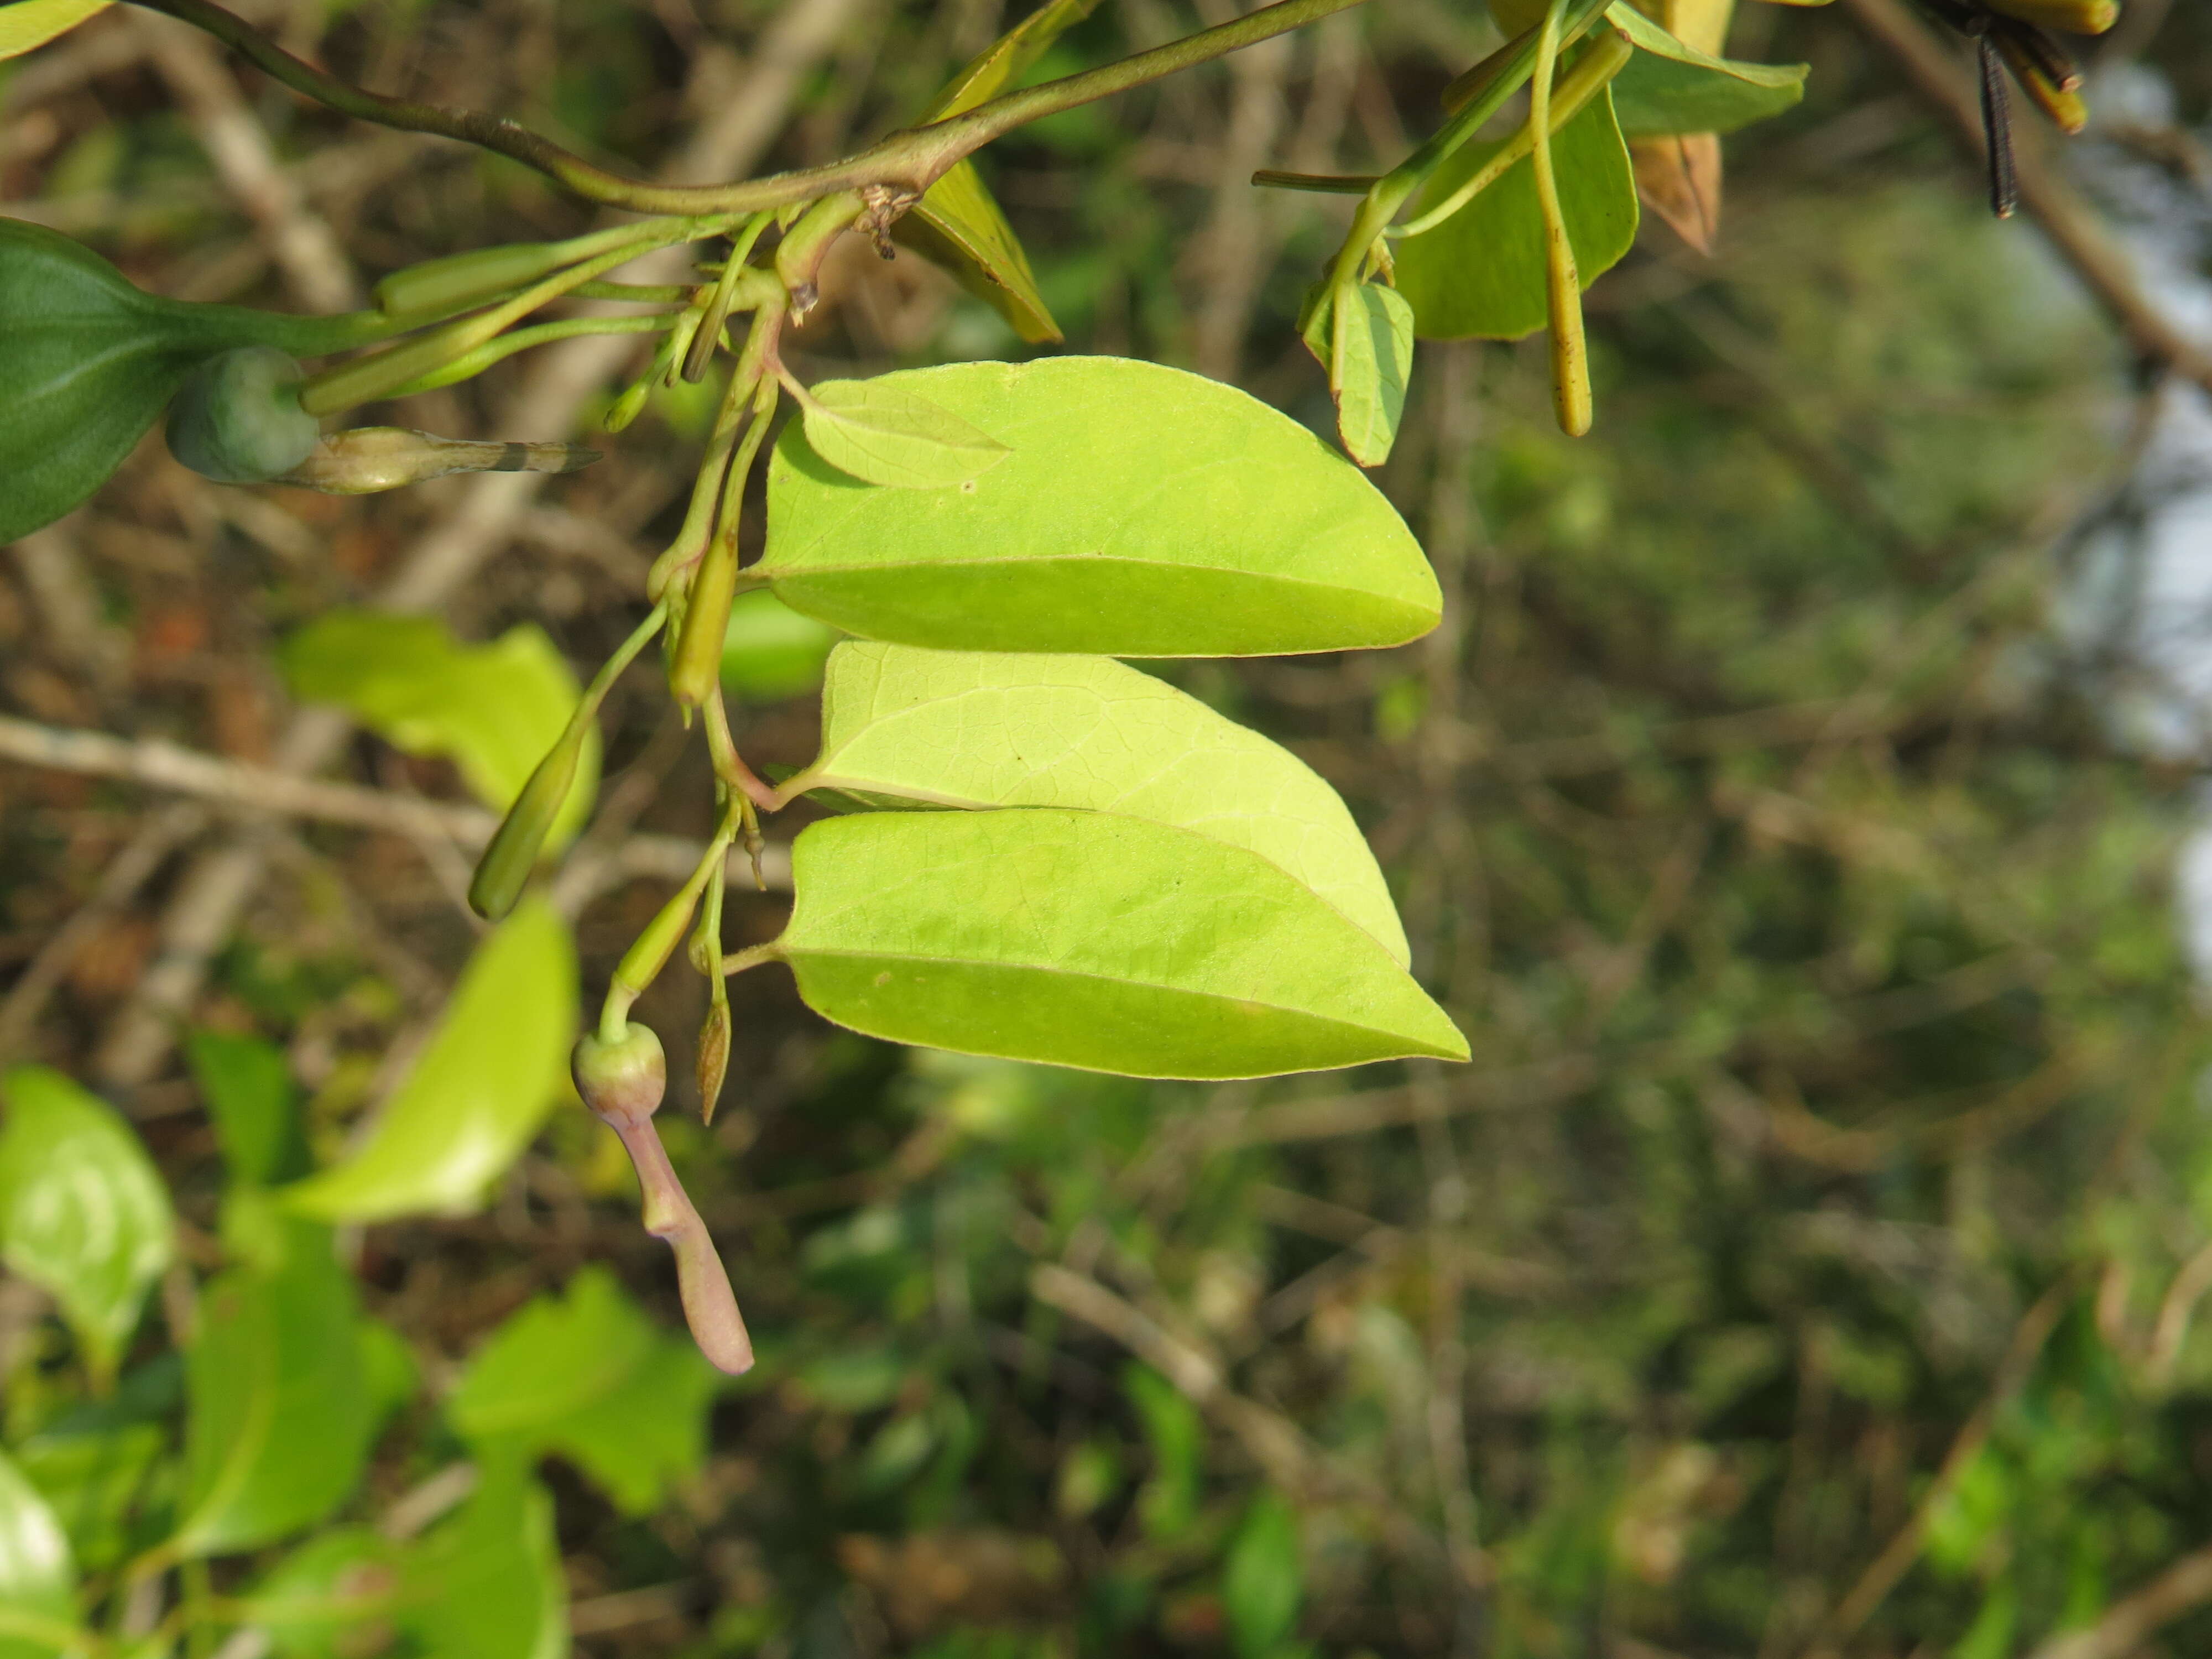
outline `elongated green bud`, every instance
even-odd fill
[[[734,524],[712,542],[691,584],[682,628],[671,666],[669,680],[672,697],[684,708],[696,708],[702,705],[719,686],[720,665],[738,571],[738,553]]]
[[[654,1030],[641,1024],[630,1023],[613,1039],[592,1031],[580,1037],[572,1052],[571,1070],[578,1091],[588,1109],[618,1129],[635,1128],[647,1123],[661,1103],[665,1091],[666,1070],[665,1050]]]
[[[199,367],[185,381],[172,404],[166,430],[169,449],[179,462],[203,476],[227,484],[265,482],[282,477],[308,458],[320,438],[319,422],[301,408],[297,390],[306,377],[298,362],[272,348],[256,345],[220,354]]]
[[[562,244],[532,243],[502,246],[435,259],[390,274],[377,284],[374,296],[379,308],[389,316],[445,315],[537,281],[568,262],[571,257]]]
[[[2069,33],[2093,35],[2104,33],[2115,26],[2120,15],[2118,0],[1984,0],[1989,10],[2035,26]]]
[[[538,863],[546,840],[573,787],[591,725],[588,719],[574,720],[531,775],[479,859],[468,892],[469,905],[482,917],[495,921],[504,919],[518,902]]]

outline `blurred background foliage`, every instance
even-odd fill
[[[2027,224],[1987,222],[1976,176],[1844,15],[1747,6],[1732,52],[1814,64],[1805,106],[1729,141],[1729,218],[1709,261],[1657,227],[1590,297],[1600,426],[1578,445],[1552,428],[1541,345],[1426,347],[1386,489],[1423,537],[1449,595],[1444,627],[1395,653],[1172,667],[1185,688],[1291,744],[1353,803],[1400,896],[1420,974],[1470,1034],[1475,1060],[1200,1089],[896,1050],[822,1026],[773,971],[739,978],[730,1097],[710,1129],[665,1113],[672,1152],[719,1237],[761,1346],[758,1370],[717,1394],[670,1359],[649,1407],[513,1445],[544,1462],[574,1639],[586,1654],[784,1656],[1371,1653],[1622,1658],[2202,1654],[2212,1640],[2212,1144],[2203,1130],[2207,1036],[2173,872],[2199,817],[2193,747],[2140,744],[2120,712],[2148,694],[2124,632],[2078,599],[2084,548],[2128,561],[2160,398]],[[460,855],[432,839],[206,808],[56,769],[0,768],[0,1047],[84,1079],[132,1116],[177,1198],[184,1259],[221,1261],[219,1139],[170,1018],[280,1049],[308,1145],[330,1156],[419,1048],[472,945]],[[981,158],[1075,349],[1149,356],[1237,381],[1325,430],[1328,395],[1291,324],[1346,207],[1247,189],[1255,166],[1362,172],[1397,160],[1446,80],[1496,40],[1476,7],[1393,0],[1134,97],[1041,122]],[[0,79],[0,206],[82,235],[162,292],[292,305],[444,251],[573,233],[588,221],[514,166],[337,120],[197,58],[159,19],[112,14]],[[270,764],[291,751],[283,642],[331,610],[362,605],[495,495],[459,481],[364,502],[206,486],[153,444],[76,520],[0,559],[0,698],[10,714]],[[289,43],[378,88],[516,114],[586,149],[654,169],[696,131],[757,119],[753,167],[822,161],[900,121],[1006,21],[995,0],[273,1],[253,14]],[[562,1109],[476,1214],[351,1234],[362,1304],[404,1339],[392,1416],[347,1519],[374,1523],[465,1454],[504,1468],[466,1380],[497,1346],[523,1375],[677,1323],[667,1252],[642,1234],[611,1135]],[[644,566],[678,516],[708,404],[659,403],[586,475],[512,501],[440,613],[465,641],[529,626],[588,665],[634,624]],[[161,1530],[177,1494],[144,1477],[178,1416],[173,1271],[104,1407],[43,1295],[0,1282],[5,1440],[101,1571]],[[802,343],[808,378],[1023,350],[996,316],[927,265],[846,240]],[[2164,76],[2175,118],[2093,132],[2084,149],[2157,171],[2204,216],[2212,12],[2138,0],[2112,51]],[[641,674],[610,702],[605,763],[616,830],[702,834],[709,794]],[[791,766],[811,758],[817,636],[763,611],[732,642],[748,754]],[[524,363],[400,407],[403,423],[499,437],[526,416],[574,428],[617,382],[551,389]],[[1226,1],[1122,0],[1055,49],[1056,74],[1227,15]],[[595,987],[667,888],[617,871],[579,897],[583,983]],[[459,793],[452,750],[354,736],[341,775],[395,795]],[[673,975],[640,1006],[684,1076],[704,991]],[[231,926],[192,927],[207,860],[246,848]],[[781,902],[732,894],[733,945],[773,936]]]

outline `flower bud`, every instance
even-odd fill
[[[535,769],[504,817],[477,862],[468,892],[469,903],[477,915],[489,921],[501,921],[514,908],[535,870],[548,836],[570,793],[580,766],[582,750],[592,729],[589,720],[574,720]]]
[[[268,346],[252,345],[223,353],[203,363],[187,378],[171,406],[165,434],[173,456],[192,471],[219,483],[263,483],[283,476],[307,459],[320,439],[319,422],[301,408],[298,389],[306,376],[297,362]]]
[[[378,283],[374,294],[378,307],[389,317],[443,316],[532,283],[561,268],[574,257],[562,244],[510,244],[435,259],[390,274]]]
[[[645,1126],[662,1102],[667,1080],[664,1046],[650,1027],[630,1022],[621,1036],[610,1040],[592,1030],[580,1037],[572,1053],[572,1074],[580,1095],[589,1109],[619,1130]]]
[[[2119,15],[2118,0],[1984,0],[1989,10],[2025,23],[2063,33],[2087,35],[2103,34],[2115,26]]]

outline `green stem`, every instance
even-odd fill
[[[1318,193],[1364,195],[1380,181],[1376,175],[1331,175],[1312,174],[1263,168],[1252,173],[1249,182],[1255,187],[1275,188]]]
[[[1431,137],[1370,190],[1334,260],[1324,287],[1332,290],[1348,288],[1358,283],[1362,262],[1405,204],[1422,187],[1437,167],[1468,141],[1527,80],[1534,64],[1538,42],[1532,33],[1498,55],[1495,73],[1478,94]],[[1559,40],[1564,44],[1579,37],[1604,10],[1612,0],[1568,0]]]
[[[1562,21],[1571,0],[1551,0],[1538,38],[1527,128],[1533,136],[1532,165],[1543,231],[1556,416],[1562,430],[1572,436],[1585,435],[1592,422],[1592,402],[1580,299],[1580,278],[1558,190],[1552,152],[1552,100]]]
[[[836,191],[881,183],[919,194],[965,156],[1007,131],[1040,118],[1123,92],[1317,21],[1366,0],[1284,0],[1231,21],[1109,65],[1003,95],[945,120],[892,134],[865,152],[825,165],[724,185],[660,186],[607,172],[508,118],[391,100],[346,84],[295,57],[213,0],[131,0],[201,28],[295,91],[358,119],[469,143],[530,166],[582,199],[643,213],[691,214],[751,212],[811,200]]]
[[[710,221],[672,219],[638,228],[640,237],[539,282],[503,303],[392,347],[388,350],[337,366],[309,379],[300,390],[301,406],[312,415],[328,415],[384,398],[483,345],[522,317],[609,270],[658,248],[714,234],[720,227]]]
[[[670,314],[656,316],[594,317],[568,319],[513,331],[420,378],[392,388],[384,397],[398,398],[433,390],[472,378],[500,362],[525,349],[578,336],[633,334],[662,332],[674,327],[677,318]]]
[[[1634,49],[1616,32],[1607,28],[1559,87],[1551,108],[1547,129],[1554,136],[1593,100],[1631,59]],[[1450,196],[1411,221],[1390,227],[1385,234],[1395,239],[1418,235],[1448,220],[1535,148],[1534,121],[1523,126]]]

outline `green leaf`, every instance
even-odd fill
[[[872,485],[933,490],[967,483],[1006,459],[1007,447],[935,404],[886,378],[875,380],[820,382],[802,400],[802,421],[806,440],[815,453],[841,471]]]
[[[294,1177],[305,1171],[307,1155],[296,1109],[296,1095],[283,1053],[258,1039],[203,1030],[191,1034],[184,1044],[187,1062],[209,1108],[216,1135],[234,1182],[259,1185]]]
[[[495,1332],[474,1356],[446,1412],[464,1438],[527,1457],[552,1451],[574,1462],[627,1513],[641,1516],[659,1506],[669,1481],[695,1476],[704,1465],[707,1413],[720,1378],[691,1343],[657,1328],[603,1267],[586,1267],[571,1280],[566,1303],[549,1295],[532,1301]]]
[[[1056,343],[1065,337],[1038,289],[1027,255],[972,161],[964,158],[946,172],[893,227],[893,239],[946,270],[969,290],[1000,311],[1022,339],[1032,344]]]
[[[1195,1406],[1163,1375],[1133,1362],[1124,1371],[1124,1389],[1139,1416],[1153,1468],[1138,1497],[1138,1516],[1150,1538],[1170,1542],[1190,1528],[1196,1517],[1205,1444],[1205,1427]]]
[[[555,1534],[550,1498],[517,1462],[498,1460],[486,1464],[479,1489],[453,1518],[432,1531],[404,1559],[394,1625],[420,1644],[421,1659],[560,1659],[568,1651],[566,1583]]]
[[[319,1534],[283,1558],[244,1598],[243,1623],[267,1635],[271,1650],[284,1659],[348,1659],[364,1645],[360,1638],[388,1624],[400,1585],[404,1548],[366,1527],[342,1527]]]
[[[356,1294],[325,1229],[294,1223],[284,1262],[276,1272],[235,1268],[210,1283],[202,1297],[198,1328],[186,1357],[188,1399],[184,1516],[172,1545],[186,1558],[252,1549],[326,1517],[351,1492],[367,1459],[376,1425],[376,1405],[366,1378]]]
[[[1011,88],[1017,79],[1038,61],[1061,34],[1094,12],[1100,0],[1049,0],[1000,37],[957,75],[921,118],[921,122],[933,122],[968,111]]]
[[[1144,1076],[1221,1079],[1323,1069],[1413,1054],[1466,1058],[1460,1033],[1376,941],[1265,858],[1185,830],[1102,813],[1033,809],[985,812],[876,813],[813,824],[794,843],[795,910],[775,951],[792,965],[803,999],[825,1017],[872,1036],[954,1050]]]
[[[331,347],[313,336],[331,331],[325,319],[291,319],[236,307],[185,304],[144,294],[92,250],[45,228],[0,216],[0,545],[13,541],[75,508],[115,471],[198,363],[234,348],[260,343],[304,353]],[[19,0],[0,9],[0,59],[39,44],[73,21],[73,0]]]
[[[1639,49],[1613,82],[1612,89],[1620,130],[1629,138],[1701,132],[1726,133],[1790,109],[1802,100],[1809,64],[1772,65],[1719,58],[1690,46],[1632,6],[1618,3],[1607,9],[1607,18]]]
[[[720,673],[725,693],[750,702],[772,702],[805,694],[821,686],[824,663],[839,638],[837,631],[793,611],[767,590],[739,593],[732,605],[725,639]]]
[[[75,1601],[76,1571],[64,1529],[41,1495],[4,1455],[0,1455],[0,1659],[43,1659],[70,1648],[68,1636],[79,1628]]]
[[[106,9],[113,0],[15,0],[14,3],[0,5],[0,61],[22,55],[68,32]]]
[[[940,648],[1083,652],[1121,656],[1231,655],[1318,651],[1398,644],[1430,630],[1441,613],[1438,586],[1418,544],[1389,502],[1349,464],[1304,428],[1238,390],[1161,366],[1111,358],[1056,356],[1022,364],[969,363],[891,375],[874,384],[908,386],[1014,447],[1005,463],[961,489],[927,492],[864,489],[823,463],[796,426],[787,429],[769,468],[769,535],[766,556],[747,572],[799,610],[856,635]]]
[[[1352,292],[1350,303],[1331,306],[1333,356],[1330,381],[1338,408],[1340,433],[1348,454],[1363,467],[1380,466],[1389,457],[1401,419],[1413,360],[1414,319],[1412,306],[1393,288],[1364,283]]]
[[[1542,225],[1529,159],[1522,159],[1440,226],[1397,244],[1395,273],[1398,289],[1413,307],[1419,336],[1428,339],[1518,338],[1547,326],[1547,309]],[[1607,89],[1553,135],[1552,149],[1561,204],[1582,284],[1585,289],[1626,252],[1635,236],[1639,211],[1632,166]],[[1437,170],[1415,204],[1442,202],[1504,144],[1500,142],[1468,143]]]
[[[489,645],[461,644],[435,619],[366,611],[328,612],[284,640],[278,659],[294,693],[304,701],[337,704],[394,746],[411,754],[451,757],[468,787],[484,805],[501,812],[512,804],[539,762],[560,738],[578,703],[581,690],[568,663],[535,624],[520,624]],[[597,787],[599,747],[596,732],[587,733],[574,782],[556,821],[554,844],[567,839],[588,814]]]
[[[902,797],[947,807],[1058,807],[1121,814],[1173,824],[1260,854],[1304,884],[1380,942],[1401,967],[1408,961],[1406,938],[1383,878],[1354,821],[1334,790],[1294,755],[1161,681],[1114,659],[1090,656],[940,652],[871,642],[847,642],[832,653],[823,697],[822,753],[786,789],[830,788],[873,801]]]
[[[293,1212],[331,1222],[371,1222],[412,1213],[462,1214],[479,1206],[486,1188],[523,1150],[562,1091],[568,1052],[574,1033],[578,985],[574,945],[567,925],[547,900],[539,895],[527,899],[479,945],[423,1053],[383,1108],[365,1143],[342,1163],[281,1191]]]
[[[33,1436],[15,1449],[20,1468],[49,1503],[67,1534],[73,1554],[85,1571],[101,1573],[117,1565],[142,1544],[143,1511],[162,1495],[170,1470],[161,1466],[169,1439],[164,1429],[147,1422],[130,1422],[87,1431],[67,1431],[58,1428]]]
[[[1265,1492],[1249,1510],[1230,1548],[1223,1576],[1223,1605],[1233,1649],[1239,1659],[1270,1659],[1294,1632],[1304,1594],[1304,1573],[1297,1516],[1279,1493]]]
[[[0,1074],[0,1103],[6,1105],[5,1127],[0,1127],[0,1256],[11,1270],[52,1294],[96,1377],[111,1377],[137,1325],[147,1291],[174,1257],[174,1233],[170,1200],[141,1142],[113,1109],[57,1071],[25,1066]]]

